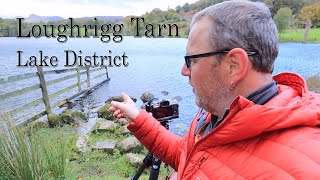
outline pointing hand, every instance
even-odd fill
[[[113,116],[117,118],[123,118],[123,117],[127,119],[129,123],[133,121],[139,114],[140,112],[138,108],[136,106],[134,102],[127,94],[123,93],[121,95],[122,99],[123,97],[124,102],[119,102],[113,101],[111,102],[112,106],[109,109],[109,111],[113,112]]]

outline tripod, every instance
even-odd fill
[[[145,169],[151,166],[151,170],[149,178],[149,180],[157,180],[159,175],[160,170],[160,166],[162,162],[159,158],[155,157],[152,153],[148,152],[139,168],[136,173],[131,179],[131,180],[135,180],[139,179],[139,178]],[[167,129],[169,129],[168,121],[160,121],[161,125],[163,126]]]

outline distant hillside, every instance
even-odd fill
[[[46,23],[50,21],[54,21],[52,22],[59,21],[63,20],[65,19],[59,16],[40,16],[33,14],[32,14],[24,20],[26,21],[24,22],[33,23],[37,23],[42,22]],[[100,20],[111,21],[115,21],[113,22],[119,21],[123,21],[124,17],[122,16],[96,16],[92,17],[86,17],[76,18],[74,19],[82,20],[86,20],[91,19],[95,17]]]
[[[88,17],[74,18],[77,19],[88,19],[96,17],[96,18],[100,20],[111,21],[123,21],[124,19],[124,17],[122,16],[95,16],[93,17]]]
[[[59,16],[40,16],[32,14],[27,18],[25,20],[26,22],[33,23],[38,23],[42,21],[43,22],[47,23],[49,21],[57,21],[65,19]]]

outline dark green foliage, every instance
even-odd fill
[[[277,26],[278,30],[280,33],[288,29],[291,21],[292,19],[292,12],[290,8],[286,7],[280,9],[279,10],[275,16],[274,15],[274,20]]]

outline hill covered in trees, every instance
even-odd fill
[[[259,0],[265,3],[269,6],[280,33],[288,29],[306,28],[305,33],[306,37],[310,28],[320,26],[320,0]],[[200,0],[192,4],[187,3],[180,5],[173,9],[168,9],[164,11],[157,8],[138,17],[145,19],[145,23],[156,25],[167,24],[176,24],[179,28],[179,33],[180,37],[187,37],[189,30],[189,26],[193,15],[197,12],[211,5],[222,2],[224,0]],[[103,24],[109,24],[120,23],[124,24],[123,35],[135,35],[137,26],[130,19],[138,16],[128,16],[123,18],[118,17],[113,19],[97,17],[94,21],[94,17],[78,18],[75,19],[75,23],[80,25],[96,25],[100,26]],[[0,36],[17,36],[17,19],[0,19]],[[23,26],[24,29],[30,29],[34,24],[43,25],[53,25],[53,28],[57,28],[58,24],[67,24],[68,20],[64,19],[60,19],[53,21],[47,17],[48,21],[43,21],[35,23],[33,22],[25,22]],[[144,29],[145,24],[140,22],[139,28]],[[164,36],[168,35],[168,31],[163,31]]]

